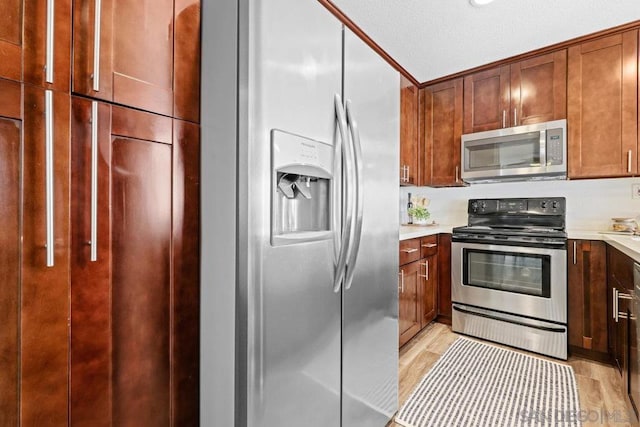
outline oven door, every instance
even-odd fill
[[[567,324],[567,304],[566,249],[555,249],[534,247],[512,246],[459,242],[452,242],[452,302],[543,320]]]

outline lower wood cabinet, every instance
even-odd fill
[[[198,276],[198,167],[199,139],[198,126],[147,113],[75,97],[72,104],[72,194],[71,224],[72,231],[71,296],[70,425],[78,426],[145,425],[198,425],[198,303],[199,299]]]
[[[591,352],[592,357],[605,361],[608,357],[607,308],[606,253],[606,244],[601,241],[577,240],[569,240],[568,255],[568,319],[569,341],[570,348],[574,353],[584,351]]]
[[[637,423],[638,410],[640,403],[640,372],[638,372],[637,317],[640,313],[636,312],[634,301],[634,283],[633,279],[634,261],[629,257],[613,247],[607,246],[607,265],[608,269],[607,282],[609,293],[608,301],[610,302],[608,319],[609,331],[609,350],[621,375],[625,395],[628,399],[628,408],[630,412],[635,414]]]
[[[439,249],[438,247],[438,235],[432,235],[400,242],[400,247],[399,294],[399,345],[402,346],[417,334],[423,328],[436,318],[438,310]]]
[[[451,279],[451,244],[452,234],[442,234],[438,235],[438,281],[437,286],[438,290],[437,295],[438,300],[437,305],[437,321],[446,324],[451,325],[452,321]]]
[[[402,346],[417,334],[421,329],[421,306],[419,287],[420,289],[420,261],[415,261],[400,267],[399,276],[400,283],[399,290],[399,345]]]

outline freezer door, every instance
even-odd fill
[[[300,195],[295,190],[296,199],[280,201],[293,211],[291,217],[301,221],[278,228],[277,241],[271,242],[271,196],[273,191],[272,158],[272,135],[298,135],[300,141],[315,141],[333,146],[335,129],[334,96],[341,92],[341,28],[339,22],[318,2],[293,0],[241,1],[240,62],[238,209],[238,371],[237,426],[268,427],[292,426],[335,427],[340,426],[340,327],[341,295],[333,289],[334,267],[333,239],[285,239],[297,233],[329,229],[325,220],[310,220],[316,216],[302,204],[326,206],[316,199],[327,193],[310,191]],[[298,171],[287,170],[291,179],[295,174],[301,187],[305,185]]]
[[[343,384],[342,427],[384,426],[397,410],[398,399],[398,314],[397,270],[398,262],[398,211],[399,189],[397,181],[399,158],[400,76],[379,56],[346,28],[344,34],[344,99],[351,101],[351,115],[359,129],[362,152],[362,177],[363,211],[362,234],[352,285],[343,291]]]

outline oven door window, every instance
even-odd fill
[[[551,259],[550,255],[534,254],[471,249],[463,249],[463,284],[465,285],[522,294],[532,295],[546,298],[550,298],[550,265]]]

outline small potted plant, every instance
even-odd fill
[[[427,208],[430,200],[425,197],[412,197],[412,202],[413,206],[406,211],[412,218],[414,224],[421,225],[426,225],[427,221],[430,217],[430,213]]]

